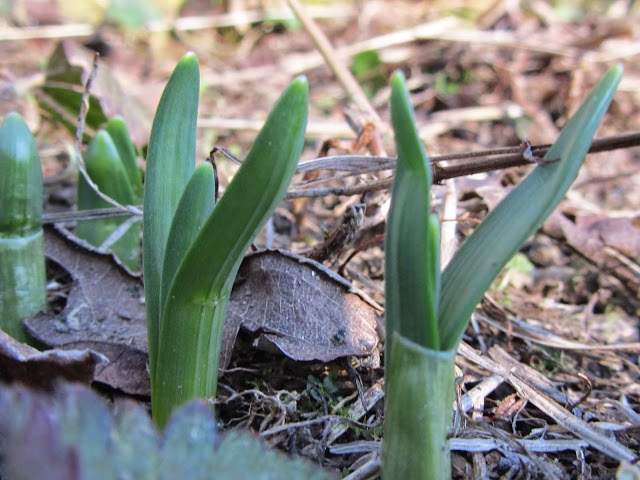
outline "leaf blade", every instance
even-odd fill
[[[438,350],[439,346],[437,323],[439,268],[439,255],[437,246],[434,242],[438,241],[439,235],[433,233],[434,224],[431,219],[430,208],[430,189],[432,181],[431,166],[418,135],[413,116],[413,109],[410,102],[402,73],[397,71],[391,82],[392,93],[391,102],[392,121],[397,147],[397,162],[385,242],[385,293],[387,348],[392,345],[392,335],[395,330],[402,336],[422,346]]]
[[[576,113],[569,121],[546,155],[546,159],[561,159],[553,163],[539,165],[490,213],[462,245],[442,275],[442,292],[439,311],[439,329],[444,349],[452,348],[459,343],[471,314],[497,274],[528,237],[536,231],[561,200],[575,179],[595,133],[610,103],[622,73],[622,66],[611,68],[597,84]],[[540,202],[532,201],[540,198]]]
[[[192,51],[183,56],[174,70],[164,90],[157,109],[152,128],[148,151],[144,193],[143,238],[143,266],[145,283],[149,346],[149,366],[152,378],[155,370],[161,309],[160,300],[162,265],[164,260],[166,244],[172,219],[183,191],[195,168],[195,140],[199,90],[199,69],[197,57]]]

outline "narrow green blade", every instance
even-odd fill
[[[439,317],[439,330],[443,349],[456,348],[468,323],[470,316],[495,277],[528,237],[537,230],[560,202],[575,179],[597,129],[611,101],[622,74],[622,66],[617,66],[610,69],[594,88],[576,113],[569,121],[545,157],[547,159],[561,159],[556,162],[537,166],[483,221],[463,244],[443,273]]]
[[[99,130],[91,141],[84,156],[88,176],[98,187],[102,193],[124,205],[130,205],[138,202],[131,186],[128,175],[117,148],[109,133],[105,130]],[[137,271],[139,267],[140,243],[140,222],[136,221],[130,225],[129,229],[115,242],[109,248],[130,270]],[[76,235],[98,248],[118,227],[129,219],[120,217],[79,221],[76,230]],[[86,181],[81,174],[78,179],[78,210],[84,210],[111,207],[111,205],[100,197]]]
[[[391,339],[394,331],[424,347],[439,349],[437,321],[439,278],[439,223],[431,220],[430,208],[431,166],[418,135],[413,116],[413,111],[405,85],[404,77],[401,72],[396,72],[392,79],[391,111],[397,149],[397,164],[385,242],[385,282],[386,296],[385,300],[387,337],[386,348],[391,349]],[[387,358],[392,357],[387,350]]]
[[[195,168],[196,125],[199,93],[199,68],[196,55],[190,51],[181,59],[171,76],[165,88],[159,103],[153,123],[147,156],[144,193],[143,237],[143,262],[149,346],[149,367],[153,378],[156,361],[161,308],[160,303],[161,277],[167,239],[174,214],[185,187]]]
[[[43,205],[42,174],[40,159],[36,143],[27,125],[18,113],[12,112],[6,116],[0,128],[0,201],[0,237],[9,238],[28,236],[41,230],[41,222]]]
[[[181,262],[214,208],[215,202],[215,183],[213,167],[209,162],[198,165],[186,187],[175,214],[168,238],[163,267],[160,306],[164,307],[169,289]]]
[[[109,134],[115,145],[128,177],[129,181],[137,202],[142,200],[143,196],[142,174],[137,165],[137,156],[135,146],[132,141],[127,127],[122,117],[117,116],[111,119],[107,124],[105,129]]]

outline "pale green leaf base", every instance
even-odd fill
[[[382,452],[382,478],[387,479],[446,479],[451,478],[450,450],[446,439],[452,423],[452,411],[455,377],[454,370],[456,350],[436,351],[424,348],[413,342],[394,333],[393,337],[392,356],[387,366],[384,429],[384,436]]]
[[[31,316],[46,308],[46,279],[42,230],[27,237],[17,238],[0,238],[0,302],[0,328],[19,341],[26,342],[28,337],[21,323],[22,319]]]

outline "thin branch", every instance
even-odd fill
[[[81,152],[82,137],[84,129],[86,118],[89,108],[89,99],[92,84],[97,74],[99,55],[95,53],[92,67],[84,87],[81,103],[80,111],[78,117],[78,126],[76,130],[76,135],[74,148],[74,152],[77,159],[79,171],[87,183],[99,197],[108,203],[130,214],[142,214],[140,210],[134,207],[125,207],[110,197],[101,192],[99,188],[87,173],[85,162]]]
[[[519,146],[430,157],[434,170],[434,183],[439,183],[445,179],[525,165],[533,163],[523,157]],[[345,155],[319,158],[300,163],[297,171],[302,172],[316,169],[346,171],[357,174],[363,171],[372,172],[393,169],[396,161],[393,157],[381,157],[357,155]],[[360,194],[370,191],[384,190],[390,187],[393,181],[391,177],[375,181],[347,187],[329,187],[291,191],[286,194],[287,199],[307,197],[316,197],[332,195],[345,196]],[[140,206],[127,206],[123,207],[70,212],[43,213],[44,224],[128,215],[142,215]],[[629,133],[596,139],[592,143],[589,153],[617,150],[640,146],[640,132]],[[530,148],[535,156],[543,157],[551,145],[535,145]],[[440,166],[438,163],[444,161],[459,161],[447,166]]]
[[[365,112],[380,126],[385,125],[369,101],[358,83],[350,72],[339,59],[336,51],[322,31],[311,17],[307,14],[305,9],[298,0],[287,0],[287,2],[311,37],[328,65],[344,88],[350,98],[361,110]]]

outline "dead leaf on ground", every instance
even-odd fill
[[[569,245],[603,271],[617,278],[637,299],[640,295],[640,278],[637,260],[637,246],[640,233],[630,220],[618,219],[599,220],[598,222],[588,223],[584,228],[573,222],[559,211],[555,211],[544,223],[543,228],[546,233],[556,238],[565,239]],[[624,253],[630,253],[635,256],[629,259]]]
[[[258,347],[271,349],[275,346],[286,355],[296,360],[313,360],[330,361],[340,357],[355,355],[362,356],[371,354],[377,345],[376,320],[377,310],[370,301],[343,278],[317,262],[283,251],[263,251],[246,257],[240,269],[229,303],[222,345],[221,366],[227,365],[240,327],[260,334],[255,343]],[[140,278],[129,274],[117,265],[111,255],[99,253],[83,243],[63,234],[52,227],[45,227],[45,254],[68,271],[74,280],[64,310],[58,315],[41,313],[25,321],[29,333],[48,346],[69,349],[87,348],[101,353],[111,361],[96,376],[96,380],[129,393],[143,395],[149,394],[148,353],[143,287]]]
[[[587,230],[602,240],[604,244],[613,248],[630,258],[640,262],[640,228],[634,224],[634,220],[628,217],[612,218],[600,215],[576,215],[576,225]]]
[[[29,387],[51,391],[58,381],[63,380],[88,384],[93,381],[95,370],[109,361],[107,358],[95,352],[86,349],[82,350],[52,350],[41,352],[25,344],[18,342],[0,329],[0,380],[8,383],[19,382]]]
[[[149,390],[149,379],[146,367],[148,353],[145,312],[141,279],[129,274],[116,265],[111,254],[97,253],[85,244],[77,243],[51,227],[45,226],[45,255],[66,269],[74,280],[64,310],[58,315],[41,313],[24,322],[31,336],[49,346],[70,349],[87,348],[101,353],[110,359],[110,363],[96,375],[96,380],[133,394],[147,394]]]
[[[272,344],[294,360],[305,361],[313,360],[330,361],[340,357],[370,355],[378,344],[376,329],[376,309],[349,282],[318,262],[282,250],[268,250],[249,255],[245,258],[238,274],[229,305],[223,338],[221,365],[226,367],[239,327],[258,334],[255,344],[261,346]]]

